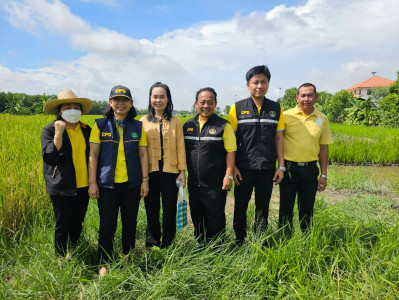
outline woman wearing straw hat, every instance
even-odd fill
[[[92,101],[86,98],[79,98],[70,90],[64,90],[59,94],[57,99],[49,100],[45,103],[43,108],[45,112],[56,115],[56,120],[44,127],[41,138],[43,163],[43,169],[47,192],[50,196],[53,207],[55,218],[55,237],[54,241],[56,253],[68,257],[70,257],[69,246],[76,244],[80,236],[84,219],[89,201],[88,190],[88,168],[89,146],[88,142],[91,130],[89,126],[79,121],[82,114],[87,114],[92,109]]]
[[[90,137],[89,180],[89,193],[91,198],[98,199],[98,206],[100,218],[99,237],[99,256],[101,265],[100,276],[104,276],[108,270],[104,264],[109,261],[113,251],[113,240],[117,225],[119,210],[121,211],[122,231],[122,240],[123,254],[127,255],[135,246],[135,240],[138,210],[141,198],[146,196],[148,192],[148,161],[146,136],[140,121],[134,120],[136,113],[130,91],[126,86],[115,86],[111,91],[109,99],[109,106],[104,118],[96,120]]]
[[[147,248],[153,246],[167,247],[173,242],[176,232],[176,217],[177,197],[178,189],[176,185],[178,179],[184,188],[185,186],[186,153],[185,151],[183,129],[180,119],[172,115],[173,107],[172,99],[170,90],[168,86],[160,82],[157,82],[151,86],[149,94],[148,114],[141,118],[147,136],[149,159],[149,193],[145,200],[145,205],[147,217],[146,244]],[[161,235],[160,214],[160,203],[162,194],[162,233]]]

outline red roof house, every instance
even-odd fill
[[[361,96],[366,96],[371,94],[371,88],[379,86],[383,86],[387,87],[391,84],[395,82],[395,81],[384,78],[377,76],[373,76],[369,78],[350,87],[345,90],[347,91],[355,94],[354,97]]]

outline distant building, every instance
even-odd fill
[[[354,97],[363,96],[367,99],[367,96],[371,95],[371,90],[373,87],[382,86],[388,87],[391,84],[395,82],[395,81],[384,78],[377,76],[373,76],[348,88],[345,90],[347,91],[354,94]]]

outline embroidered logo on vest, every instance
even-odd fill
[[[269,116],[273,118],[276,117],[276,112],[274,111],[270,111],[269,114]]]
[[[111,133],[109,132],[102,132],[101,135],[103,137],[111,137]]]
[[[138,137],[138,133],[133,131],[132,133],[131,131],[131,134],[132,138],[137,139]]]
[[[244,115],[248,115],[251,113],[248,111],[241,111],[241,114]]]
[[[209,134],[213,134],[212,135],[216,134],[216,129],[212,128],[210,129],[209,130]]]
[[[187,131],[189,131],[193,132],[194,128],[187,128],[186,132]]]

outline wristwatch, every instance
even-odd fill
[[[286,168],[282,166],[279,166],[278,169],[283,170],[281,171],[286,172]]]
[[[321,177],[326,179],[327,181],[327,175],[323,174],[321,174]]]
[[[230,180],[233,180],[233,176],[229,175],[224,176],[226,177]]]

